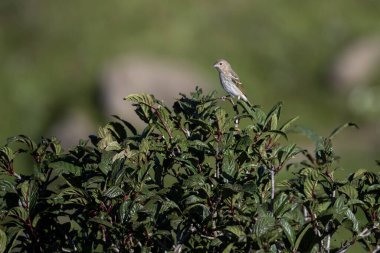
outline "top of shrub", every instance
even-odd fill
[[[310,152],[280,139],[286,140],[286,134],[295,118],[280,124],[281,102],[266,113],[258,107],[250,107],[243,101],[238,101],[231,116],[226,110],[230,102],[220,102],[213,92],[204,96],[199,88],[189,96],[182,94],[171,109],[149,94],[130,94],[126,99],[133,102],[138,116],[147,124],[141,133],[125,120],[118,118],[99,129],[97,135],[64,153],[56,139],[42,139],[38,144],[25,136],[10,138],[7,145],[0,148],[0,252],[343,252],[358,242],[368,251],[374,251],[379,245],[380,175],[360,170],[339,181],[332,176],[337,164],[331,140],[338,131],[354,124],[346,124],[336,130],[327,138],[308,133],[316,142],[315,152]],[[21,174],[14,162],[25,152],[34,161],[26,165],[33,168],[33,175]],[[276,176],[282,169],[287,169],[294,174],[286,180],[279,182]],[[291,159],[298,154],[303,157],[302,161]],[[346,232],[343,237],[339,235],[343,228]]]

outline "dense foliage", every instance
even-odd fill
[[[279,125],[282,104],[277,104],[267,113],[257,107],[250,107],[244,102],[238,101],[231,116],[225,109],[230,103],[216,98],[214,92],[204,96],[198,88],[191,96],[182,95],[171,109],[151,95],[134,94],[125,98],[134,103],[138,115],[147,125],[140,134],[128,121],[118,118],[98,130],[98,136],[92,136],[67,152],[62,151],[57,139],[43,139],[38,144],[24,135],[9,139],[8,144],[0,149],[0,207],[0,252],[289,252],[344,252],[358,242],[368,251],[375,251],[379,243],[380,193],[380,175],[360,169],[342,181],[334,179],[333,173],[337,166],[331,140],[342,129],[353,124],[346,124],[336,130],[327,138],[317,136],[303,129],[316,143],[315,153],[287,143],[286,134],[295,118]],[[33,175],[20,174],[17,160],[31,158],[27,166],[33,166]],[[293,173],[289,179],[280,182],[277,175],[282,169]],[[333,237],[343,229],[347,238],[335,244]]]

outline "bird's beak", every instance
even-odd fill
[[[218,68],[218,66],[216,62],[213,66],[214,68]]]

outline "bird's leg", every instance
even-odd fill
[[[228,95],[229,96],[222,96],[221,98],[223,101],[227,99],[229,99],[227,100],[231,103],[236,114],[237,115],[239,114],[237,104],[234,103],[232,96]],[[238,126],[239,121],[235,115],[234,120],[235,128],[239,127]]]
[[[235,105],[235,104],[231,96],[227,97],[229,98],[229,100],[234,107]]]
[[[235,129],[236,127],[237,129],[239,121],[237,117],[237,116],[239,113],[237,104],[234,103],[232,99],[233,98],[230,98],[230,102],[232,103],[234,111],[235,111],[236,115],[234,118]]]

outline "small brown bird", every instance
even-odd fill
[[[233,70],[231,66],[226,60],[223,59],[219,59],[213,66],[219,72],[219,76],[221,84],[224,89],[229,95],[233,97],[237,96],[238,99],[242,98],[245,101],[250,105],[250,103],[247,98],[244,94],[243,91],[242,84],[238,76]]]

